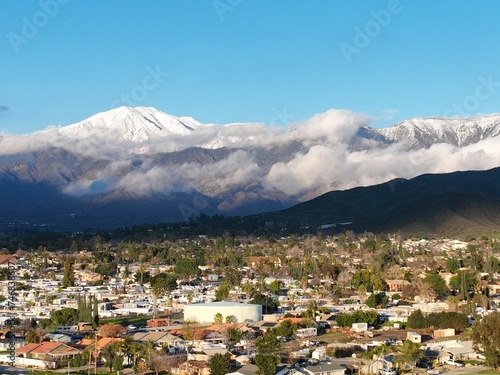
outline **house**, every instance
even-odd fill
[[[250,360],[249,356],[244,355],[240,355],[233,359],[239,366],[242,366],[250,364],[251,360]]]
[[[462,359],[466,360],[471,359],[475,359],[477,356],[475,351],[473,347],[473,342],[470,340],[451,340],[443,343],[443,350],[451,355],[451,359]]]
[[[9,338],[5,338],[7,339],[0,339],[0,351],[5,351],[5,352],[9,351],[12,346],[12,343],[15,348],[16,349],[21,347],[25,345],[25,339],[23,338],[13,338],[15,339]]]
[[[77,323],[78,327],[78,331],[80,332],[84,332],[91,331],[93,330],[93,324],[89,322],[79,322]]]
[[[163,347],[171,349],[175,349],[175,348],[183,350],[185,345],[185,341],[182,337],[171,334],[172,333],[151,331],[144,333],[145,332],[135,333],[132,337],[134,341],[145,342],[152,342],[157,345],[161,345]]]
[[[396,279],[392,280],[386,280],[387,286],[390,292],[401,292],[403,288],[405,281],[401,279]]]
[[[321,362],[314,365],[309,365],[297,371],[305,375],[345,375],[346,368],[337,363]]]
[[[15,255],[11,255],[10,254],[6,255],[0,255],[0,268],[8,268],[9,265],[18,263],[17,262],[17,258]]]
[[[426,359],[433,363],[436,363],[443,364],[448,360],[453,358],[452,354],[444,350],[442,346],[432,346],[424,349],[423,354]]]
[[[324,360],[326,357],[326,347],[317,347],[311,354],[311,358],[317,360]]]
[[[438,329],[434,330],[433,334],[433,338],[435,339],[453,336],[455,335],[455,329],[453,328],[450,328],[446,329]]]
[[[303,328],[297,329],[296,337],[300,338],[313,337],[317,336],[317,328],[315,327],[311,327],[307,328]]]
[[[210,375],[210,367],[208,363],[204,361],[187,361],[182,363],[177,367],[172,367],[170,371],[173,375],[190,375],[194,374],[201,375]]]
[[[415,332],[407,332],[407,335],[406,340],[409,340],[413,342],[414,343],[421,343],[421,335]]]
[[[221,348],[193,348],[188,354],[188,360],[197,361],[202,361],[209,362],[212,357],[216,354],[219,354],[224,355],[227,353],[229,353],[227,349]]]
[[[366,332],[368,329],[368,324],[365,322],[362,322],[358,323],[353,323],[352,326],[352,330],[357,333],[359,333]]]
[[[84,338],[84,339],[76,341],[73,345],[73,347],[83,350],[89,346],[94,344],[94,340],[92,339],[88,339]]]
[[[242,367],[236,371],[231,373],[225,374],[228,375],[256,375],[258,370],[258,367],[254,364],[249,364]],[[289,366],[283,365],[278,365],[274,375],[284,375],[291,374],[293,370],[288,367]]]
[[[365,363],[364,361],[363,365],[359,368],[359,373],[366,374],[377,374],[382,370],[386,369],[390,369],[393,367],[393,363],[385,358],[380,357]]]
[[[151,328],[155,328],[162,327],[170,326],[172,322],[172,320],[168,318],[157,318],[155,319],[151,319],[147,320],[147,327]]]
[[[96,349],[100,351],[101,350],[106,347],[106,346],[111,345],[117,342],[121,342],[125,340],[122,338],[113,338],[107,337],[109,338],[102,338],[98,340],[96,347]]]
[[[69,346],[63,343],[53,342],[44,342],[40,343],[31,343],[16,349],[16,357],[37,360],[39,361],[30,361],[29,363],[38,367],[46,367],[45,361],[51,364],[47,367],[55,368],[66,365],[69,359],[71,359],[76,355],[80,353],[80,350]]]
[[[59,333],[50,333],[45,336],[52,342],[66,343],[68,344],[72,342],[72,340],[71,336],[65,334]]]

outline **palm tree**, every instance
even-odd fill
[[[113,345],[107,345],[102,349],[101,354],[106,363],[109,367],[109,372],[113,371],[112,370],[114,360],[117,355],[116,350]]]
[[[132,345],[134,342],[131,336],[125,336],[124,340],[120,342],[119,343],[120,348],[119,350],[127,360],[127,364],[130,364],[132,356]]]
[[[137,360],[140,358],[144,358],[147,354],[147,349],[145,345],[139,342],[137,342],[133,341],[130,346],[130,352],[133,358],[133,366],[137,366]]]
[[[400,354],[395,357],[395,362],[400,366],[398,367],[403,367],[407,365],[414,365],[416,361],[423,357],[423,353],[420,348],[421,345],[413,342],[409,340],[405,340],[401,349]]]

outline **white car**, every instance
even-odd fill
[[[455,361],[456,360],[451,359],[450,360],[446,360],[445,363],[445,364],[452,365],[458,367],[464,367],[465,365],[463,363]]]
[[[378,371],[380,375],[397,375],[397,372],[395,370],[389,369],[379,369],[379,371]]]

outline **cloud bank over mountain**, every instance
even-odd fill
[[[226,124],[202,124],[191,118],[170,116],[153,108],[140,107],[136,108],[121,107],[66,127],[54,127],[28,135],[0,134],[0,171],[22,180],[28,178],[16,172],[23,168],[18,163],[32,163],[33,171],[26,175],[41,181],[48,178],[49,172],[40,172],[41,168],[30,155],[64,150],[78,159],[82,170],[58,186],[63,193],[77,196],[108,193],[119,191],[134,196],[143,196],[176,192],[198,192],[209,197],[227,196],[251,188],[253,193],[273,192],[283,194],[298,202],[334,189],[344,189],[381,183],[398,177],[409,178],[428,173],[489,169],[500,165],[500,115],[491,115],[473,119],[412,119],[387,129],[369,128],[370,119],[363,115],[345,110],[331,110],[291,124],[284,128],[270,127],[260,123]],[[92,167],[82,166],[92,162]]]

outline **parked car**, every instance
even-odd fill
[[[451,360],[447,360],[446,359],[445,364],[452,365],[458,367],[464,367],[465,365],[463,363],[455,361],[454,359],[449,359]]]
[[[440,370],[436,369],[429,369],[431,370],[427,370],[427,373],[431,375],[439,375],[441,373]]]
[[[421,361],[416,363],[416,367],[424,369],[431,369],[432,367],[431,365],[425,362],[424,362]]]
[[[380,375],[397,375],[397,372],[395,370],[389,369],[380,369],[378,370]]]

